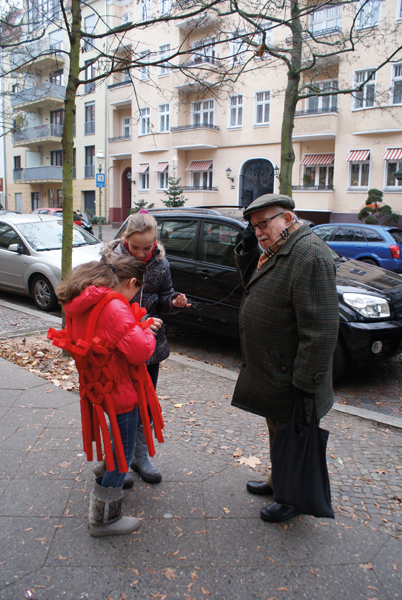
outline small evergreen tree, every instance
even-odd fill
[[[134,202],[134,208],[130,208],[128,211],[128,215],[134,214],[138,212],[142,209],[147,209],[145,210],[151,209],[154,207],[154,203],[149,203],[144,200],[145,199],[141,199],[136,202]]]
[[[359,220],[360,220],[367,224],[382,225],[386,225],[393,222],[398,223],[400,216],[399,214],[393,212],[392,208],[388,205],[381,206],[383,199],[383,192],[377,189],[373,188],[369,190],[365,205],[359,212],[357,216]]]
[[[163,199],[161,200],[164,205],[168,207],[180,207],[184,205],[187,200],[183,195],[183,189],[180,185],[181,178],[176,178],[175,176],[168,178],[169,185],[168,189],[164,192],[168,199]]]

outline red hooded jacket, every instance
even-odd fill
[[[106,304],[99,317],[95,333],[102,340],[113,343],[116,347],[112,354],[108,366],[116,383],[111,393],[115,408],[116,414],[126,413],[132,410],[138,403],[137,393],[132,380],[128,373],[130,364],[139,365],[143,363],[152,356],[155,346],[155,337],[149,329],[143,329],[135,324],[133,315],[129,307],[123,302],[118,299],[114,299]],[[110,290],[102,287],[89,286],[78,296],[64,306],[65,314],[72,319],[72,333],[75,344],[80,339],[85,339],[87,323],[92,309]]]

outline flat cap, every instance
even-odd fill
[[[285,195],[277,194],[266,194],[261,196],[252,202],[244,211],[243,216],[246,220],[250,220],[250,216],[252,212],[253,212],[273,206],[280,206],[289,210],[293,210],[295,207],[295,203],[293,199]]]

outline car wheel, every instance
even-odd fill
[[[379,266],[377,262],[374,259],[370,258],[361,258],[363,259],[358,259],[362,262],[373,265],[378,266]]]
[[[46,311],[50,311],[54,310],[57,306],[58,302],[53,288],[49,280],[43,275],[37,275],[33,280],[31,288],[31,293],[34,301],[37,307],[42,310]]]
[[[338,381],[346,372],[348,367],[349,361],[347,351],[343,342],[341,339],[338,339],[335,349],[333,357],[333,382]]]

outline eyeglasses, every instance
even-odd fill
[[[264,230],[267,226],[268,222],[272,220],[281,215],[286,214],[283,212],[281,212],[265,220],[259,221],[257,224],[253,225],[250,220],[250,225],[255,232],[258,227],[261,231]]]

